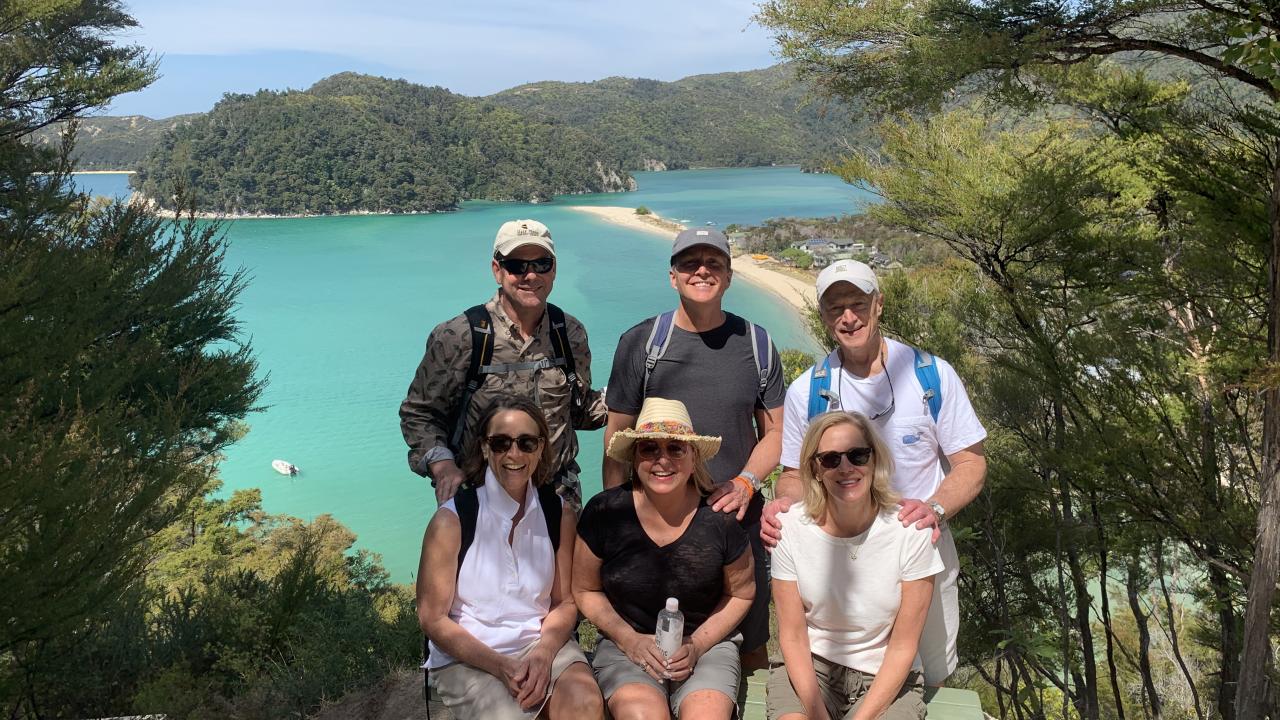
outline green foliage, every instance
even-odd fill
[[[651,210],[645,206],[642,205],[637,207],[634,211],[636,215],[648,215],[653,214]]]
[[[899,262],[908,267],[939,264],[953,255],[945,244],[933,238],[885,223],[868,214],[851,214],[832,218],[771,218],[759,226],[738,228],[745,236],[745,246],[749,251],[787,256],[786,252],[792,243],[817,238],[849,240],[863,243],[869,248],[875,248],[892,262]],[[798,263],[798,267],[809,268]]]
[[[82,626],[41,646],[23,649],[14,659],[30,672],[28,692],[42,699],[41,712],[53,716],[84,717],[103,714],[162,713],[178,718],[306,716],[325,699],[334,699],[349,690],[373,684],[393,670],[413,664],[421,645],[410,588],[391,585],[375,556],[351,552],[354,536],[327,515],[310,522],[262,513],[257,491],[240,491],[225,499],[216,498],[216,482],[183,516],[157,536],[152,549],[161,562],[157,571],[106,607],[102,623]]]
[[[158,144],[165,133],[194,120],[198,115],[186,114],[155,121],[143,116],[112,116],[86,118],[76,123],[76,145],[72,160],[77,170],[135,170],[152,148]],[[59,142],[62,132],[69,127],[66,123],[46,127],[32,135],[33,142],[55,147]]]
[[[571,127],[529,120],[508,109],[456,95],[441,89],[344,72],[321,81],[308,90],[225,96],[210,112],[168,132],[143,163],[134,184],[166,209],[174,207],[174,187],[188,187],[202,211],[235,214],[315,214],[356,212],[426,212],[451,209],[465,199],[543,201],[557,194],[624,190],[633,183],[603,144]]]
[[[801,269],[808,269],[812,267],[813,263],[813,257],[804,251],[797,249],[788,247],[787,249],[781,251],[779,254],[781,258],[788,260],[795,266]]]
[[[789,66],[776,66],[754,71],[693,76],[671,83],[645,79],[610,78],[592,83],[539,82],[510,89],[487,98],[494,103],[577,127],[606,142],[629,170],[672,169],[713,166],[754,166],[774,164],[817,164],[817,159],[836,153],[845,134],[857,134],[863,129],[859,105],[811,103],[805,88],[794,80]]]

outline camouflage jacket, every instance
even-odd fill
[[[579,449],[574,429],[593,430],[603,426],[608,416],[601,393],[591,388],[591,357],[586,330],[578,320],[566,313],[567,332],[577,374],[583,384],[584,404],[580,417],[572,417],[571,389],[564,368],[560,367],[487,375],[467,407],[461,447],[468,447],[474,424],[490,401],[498,395],[509,394],[529,397],[542,407],[549,426],[559,492],[575,509],[581,505],[575,458]],[[462,314],[436,326],[428,337],[425,353],[400,408],[401,430],[408,447],[408,463],[415,473],[426,476],[431,462],[455,457],[448,446],[453,427],[448,422],[463,394],[472,348],[469,320]],[[524,363],[554,357],[550,323],[545,312],[532,337],[523,337],[516,323],[504,313],[496,294],[486,305],[494,325],[494,364]]]

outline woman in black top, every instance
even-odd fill
[[[643,405],[634,429],[615,432],[606,453],[632,467],[632,482],[598,494],[584,508],[579,524],[579,541],[574,555],[573,594],[580,610],[604,634],[592,663],[611,714],[617,720],[652,716],[669,711],[683,718],[730,718],[733,712],[740,672],[737,638],[729,637],[746,614],[754,594],[752,563],[746,534],[731,514],[717,513],[705,505],[705,496],[714,488],[705,462],[719,450],[720,438],[695,435],[685,406],[677,401],[649,397]],[[685,618],[683,645],[669,657],[665,657],[653,638],[658,614],[668,597],[677,598]]]

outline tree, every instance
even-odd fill
[[[58,153],[23,142],[38,127],[73,118],[118,94],[140,88],[154,77],[154,66],[141,48],[115,45],[108,36],[134,23],[115,0],[60,2],[21,0],[0,7],[0,280],[0,428],[0,586],[0,697],[26,658],[49,639],[85,625],[131,588],[147,564],[146,540],[170,523],[206,486],[215,458],[234,436],[234,422],[252,409],[260,392],[248,346],[240,344],[232,307],[245,278],[222,269],[224,243],[216,225],[164,222],[142,206],[92,205],[67,187],[69,142]]]
[[[1227,115],[1199,126],[1208,132],[1190,146],[1244,146],[1256,127],[1276,127],[1276,102],[1280,100],[1279,17],[1275,4],[1235,0],[1118,0],[1067,4],[1019,0],[991,3],[974,0],[849,4],[832,0],[775,0],[762,7],[761,19],[777,31],[784,57],[798,61],[801,73],[813,79],[822,91],[834,97],[875,97],[886,107],[938,106],[962,93],[992,92],[993,96],[1022,103],[1058,99],[1052,76],[1061,68],[1093,65],[1100,58],[1116,58],[1127,63],[1157,56],[1181,73],[1189,69],[1203,81],[1198,89]],[[1255,541],[1257,549],[1248,570],[1248,599],[1243,624],[1239,693],[1233,708],[1238,717],[1260,717],[1266,712],[1268,679],[1271,669],[1271,622],[1280,560],[1280,383],[1275,380],[1280,361],[1280,160],[1280,136],[1272,132],[1249,153],[1265,171],[1263,181],[1240,188],[1262,203],[1267,227],[1261,270],[1252,275],[1266,300],[1258,329],[1266,340],[1264,351],[1252,360],[1249,382],[1262,394],[1262,430],[1253,440],[1260,455]],[[1187,134],[1174,132],[1170,137],[1151,136],[1175,183],[1190,179],[1178,169]],[[1216,192],[1241,180],[1238,169],[1218,163],[1207,168],[1219,174],[1200,183],[1205,196],[1229,206],[1233,200]]]

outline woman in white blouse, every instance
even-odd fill
[[[456,718],[602,718],[603,702],[589,665],[571,634],[578,619],[570,588],[572,555],[576,539],[575,519],[548,485],[551,464],[548,426],[539,408],[526,398],[499,398],[483,414],[477,426],[483,428],[467,451],[462,468],[468,487],[437,509],[425,532],[417,585],[419,622],[431,645],[427,665],[431,682]]]
[[[889,449],[866,416],[856,413],[829,412],[813,419],[802,444],[800,472],[806,499],[779,516],[783,526],[782,539],[772,555],[772,587],[779,624],[779,641],[786,666],[771,670],[768,685],[767,711],[771,720],[825,720],[829,718],[922,720],[926,715],[917,649],[932,595],[934,576],[943,570],[942,558],[932,543],[930,532],[903,526],[896,514],[897,497],[890,488],[893,465]]]

